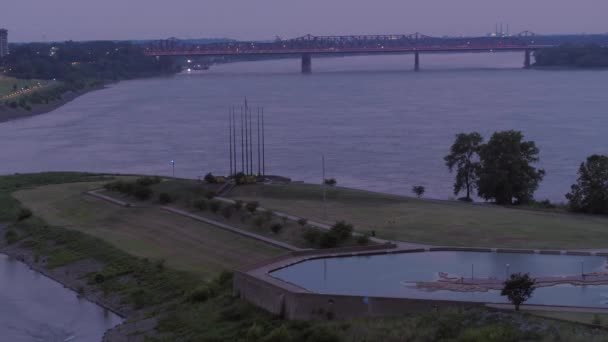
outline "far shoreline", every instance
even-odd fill
[[[0,124],[6,122],[23,119],[49,113],[71,102],[79,97],[89,93],[107,88],[106,84],[74,92],[70,92],[63,94],[61,100],[60,100],[47,104],[34,105],[31,111],[20,108],[15,109],[0,105]]]

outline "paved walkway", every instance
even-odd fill
[[[222,229],[260,241],[267,243],[271,245],[291,251],[302,251],[307,250],[289,244],[257,234],[253,233],[210,219],[178,209],[166,206],[146,206],[149,208],[158,208],[165,211],[192,219],[209,224]],[[137,207],[130,203],[122,201],[100,193],[104,189],[91,190],[93,191],[86,192],[87,195],[118,205],[129,208],[130,207]]]

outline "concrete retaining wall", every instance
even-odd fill
[[[485,303],[395,298],[334,295],[300,292],[293,292],[242,272],[235,272],[233,288],[235,294],[255,305],[268,311],[273,314],[292,320],[302,320],[325,319],[331,318],[342,319],[371,316],[377,317],[384,316],[397,316],[410,313],[458,307],[464,308],[483,307]]]

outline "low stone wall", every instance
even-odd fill
[[[483,307],[485,303],[399,298],[369,297],[310,293],[305,291],[299,292],[294,292],[280,286],[275,285],[245,273],[236,271],[234,277],[233,289],[235,294],[255,305],[273,314],[292,320],[306,320],[335,318],[340,319],[363,317],[399,316],[408,313],[420,312],[458,307],[462,308]]]

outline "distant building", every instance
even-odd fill
[[[0,58],[4,57],[4,56],[8,55],[9,51],[8,46],[8,31],[5,29],[0,29]]]

